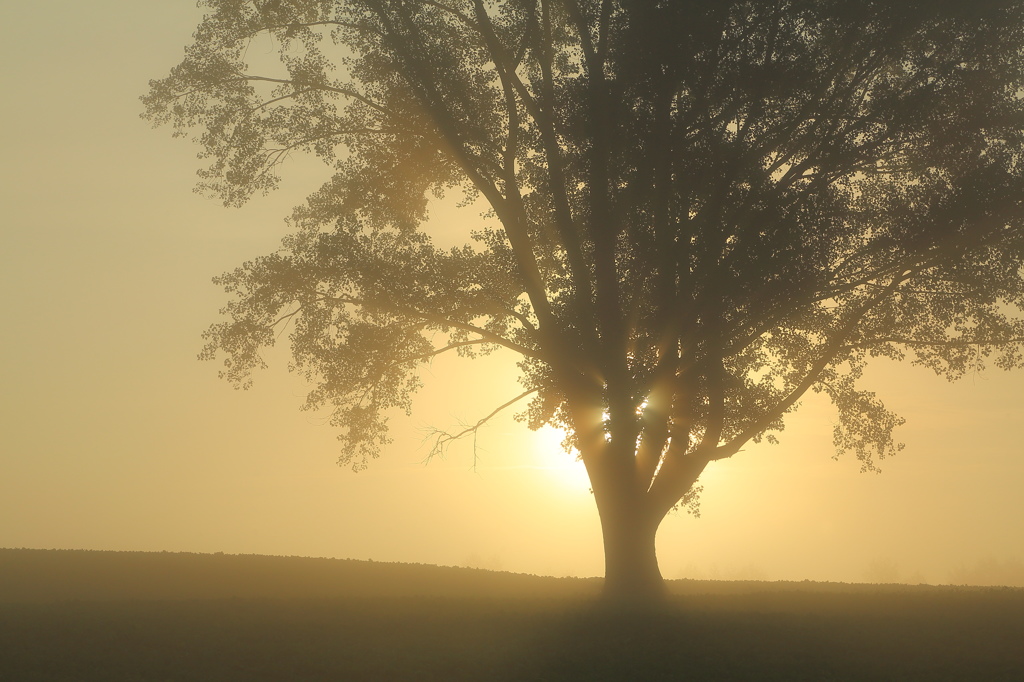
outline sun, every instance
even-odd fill
[[[576,491],[589,492],[590,488],[590,481],[584,463],[572,454],[566,453],[561,444],[566,435],[561,429],[545,426],[533,433],[534,439],[534,448],[537,460],[537,468],[541,469],[566,487]]]

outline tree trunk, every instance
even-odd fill
[[[620,504],[599,505],[605,552],[605,573],[604,596],[613,601],[640,604],[647,602],[659,602],[665,595],[665,587],[656,556],[655,536],[661,519],[648,512],[641,500],[631,500],[625,499]]]

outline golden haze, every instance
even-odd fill
[[[473,362],[441,357],[432,365],[411,419],[394,419],[394,444],[384,457],[360,475],[336,467],[334,434],[317,416],[298,412],[304,386],[284,370],[288,358],[281,352],[251,392],[237,393],[216,378],[216,366],[195,361],[200,332],[215,319],[223,296],[209,278],[274,247],[286,229],[282,219],[322,178],[316,165],[296,160],[280,191],[234,211],[192,194],[195,148],[139,120],[139,94],[178,60],[199,15],[189,2],[144,3],[109,0],[86,4],[65,1],[45,4],[8,3],[0,9],[0,24],[14,28],[0,46],[6,104],[0,114],[8,139],[0,169],[0,280],[7,295],[0,376],[0,547],[156,550],[323,556],[460,565],[557,575],[600,575],[602,560],[598,519],[584,484],[550,433],[533,434],[506,417],[480,432],[475,471],[471,443],[455,445],[447,458],[424,466],[423,428],[472,422],[518,391],[506,357]],[[866,382],[909,421],[898,434],[908,447],[898,458],[882,462],[883,474],[860,474],[853,459],[831,460],[832,414],[827,405],[808,399],[776,446],[753,446],[705,473],[702,518],[669,517],[659,535],[659,555],[665,577],[907,581],[1024,580],[1024,450],[1016,430],[1024,421],[1024,376],[989,372],[950,386],[923,370],[879,362]],[[472,210],[454,224],[438,206],[439,240],[452,240],[472,226]]]

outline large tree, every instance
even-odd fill
[[[952,379],[988,360],[1003,368],[1022,367],[1024,291],[1024,3],[854,0],[203,0],[208,10],[183,61],[144,98],[149,118],[185,134],[195,130],[208,160],[201,186],[233,205],[274,187],[287,156],[300,149],[326,160],[331,177],[294,215],[282,249],[218,278],[232,295],[224,320],[209,329],[205,357],[225,356],[226,378],[244,385],[287,325],[295,364],[313,382],[307,405],[331,410],[343,443],[341,461],[361,469],[387,442],[387,415],[409,407],[423,363],[450,350],[468,356],[501,348],[516,354],[523,393],[499,409],[524,401],[528,425],[561,427],[586,466],[603,528],[607,590],[614,595],[652,595],[662,590],[654,537],[665,513],[692,500],[703,468],[777,432],[808,390],[826,393],[838,410],[835,445],[856,455],[866,469],[896,449],[892,431],[901,421],[857,383],[870,357],[908,358]],[[487,205],[471,244],[451,250],[437,249],[424,229],[430,197],[454,196],[470,206]]]

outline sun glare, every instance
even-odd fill
[[[561,429],[546,426],[534,433],[535,444],[540,468],[564,485],[574,490],[586,492],[590,490],[590,481],[583,462],[572,454],[566,453],[561,444],[565,436]]]

